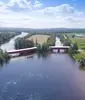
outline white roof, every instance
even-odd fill
[[[30,47],[32,48],[28,48],[15,50],[6,51],[9,52],[14,52],[26,50],[30,50],[37,49],[37,47]]]
[[[70,46],[50,46],[50,48],[70,48]]]

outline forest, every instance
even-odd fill
[[[16,33],[18,32],[0,32],[0,45],[5,43],[9,41],[10,41],[10,39],[17,35],[22,34],[20,32]]]

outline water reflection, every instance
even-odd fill
[[[4,61],[0,61],[0,67],[1,69],[4,65],[5,64],[9,64],[10,59]]]
[[[42,58],[43,59],[47,59],[49,56],[50,58],[51,52],[47,52],[45,53],[37,53],[37,55],[38,59]]]
[[[51,53],[50,52],[46,53],[41,53],[43,54],[39,53],[35,54],[37,53],[30,54],[26,54],[20,55],[11,56],[11,59],[12,59],[16,58],[19,59],[20,57],[24,57],[28,59],[33,59],[36,54],[39,60],[40,59],[46,59],[51,56]],[[6,64],[9,64],[10,60],[9,58],[9,60],[3,61],[0,62],[0,67],[3,67],[5,63]]]

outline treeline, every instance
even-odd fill
[[[70,46],[70,51],[72,51],[72,54],[76,52],[78,50],[78,46],[77,43],[72,43],[72,42],[68,36],[66,35],[61,35],[60,38],[61,43],[62,42],[64,46]]]
[[[51,35],[47,40],[47,44],[50,46],[54,46],[56,41],[56,36],[55,35]]]
[[[70,33],[68,34],[73,33],[85,33],[85,29],[81,29],[73,28],[48,28],[50,29],[46,28],[48,29],[30,29],[29,32],[32,33],[48,33],[52,34],[53,33],[61,34]]]
[[[34,47],[34,43],[32,39],[31,41],[24,38],[17,38],[15,41],[15,49],[20,49],[27,48]]]
[[[85,58],[82,58],[79,60],[80,64],[80,68],[84,69],[85,71]]]
[[[69,52],[68,53],[73,59],[78,60],[74,57],[80,53],[79,49],[78,51],[78,47],[77,43],[72,43],[72,42],[68,36],[66,35],[62,35],[60,38],[60,39],[64,45],[69,46],[70,46]],[[81,57],[78,61],[80,65],[80,69],[81,68],[85,70],[85,58],[83,58]],[[74,39],[74,36],[73,37]]]
[[[17,35],[21,34],[20,33],[10,32],[0,32],[0,45],[5,43],[9,41],[10,41],[10,39]]]
[[[60,40],[63,44],[65,46],[71,46],[71,42],[68,36],[66,35],[60,35]]]
[[[41,44],[43,45],[38,44],[37,47],[37,53],[41,53],[42,54],[50,51],[49,45],[46,43]]]
[[[4,63],[5,62],[7,62],[10,58],[9,54],[5,51],[4,53],[4,51],[0,49],[0,65]]]

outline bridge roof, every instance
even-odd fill
[[[68,48],[69,50],[70,46],[50,46],[50,48]]]
[[[37,47],[30,47],[32,48],[28,48],[15,50],[6,51],[9,52],[16,52],[20,51],[29,50],[37,49]]]

